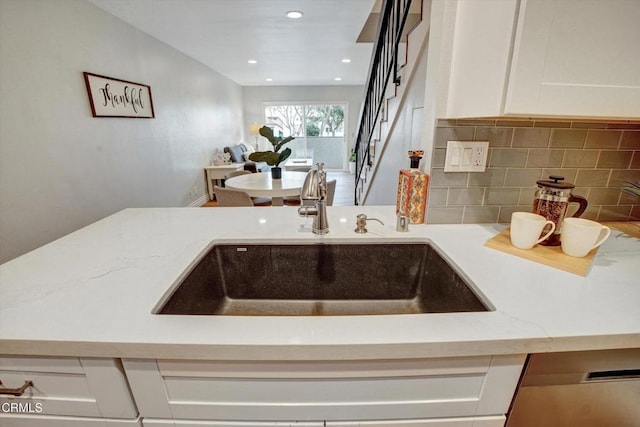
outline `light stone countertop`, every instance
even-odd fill
[[[640,240],[614,231],[598,252],[587,278],[574,275],[485,247],[484,242],[505,228],[500,224],[459,225],[411,225],[409,234],[396,232],[393,206],[336,207],[328,208],[330,233],[324,237],[311,234],[311,219],[299,218],[295,207],[126,209],[0,266],[0,354],[161,358],[262,360],[373,359],[457,356],[640,347]],[[492,312],[375,316],[289,317],[193,316],[151,315],[152,308],[193,260],[214,241],[240,241],[287,241],[431,241],[467,276],[496,309]],[[353,233],[357,213],[382,219],[386,225],[370,222],[367,235]]]

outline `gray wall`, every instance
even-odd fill
[[[577,186],[572,192],[587,198],[589,205],[583,217],[600,221],[640,220],[640,200],[620,191],[625,179],[640,182],[640,125],[616,122],[559,120],[551,121],[517,120],[439,120],[435,135],[428,205],[427,223],[476,223],[509,222],[513,211],[531,211],[538,179],[548,179],[548,175],[560,175]],[[468,140],[489,141],[488,167],[484,173],[443,173],[447,140]]]
[[[243,134],[242,88],[208,68],[85,1],[69,0],[0,0],[0,262],[4,262],[94,221],[127,207],[185,206],[205,195],[203,167],[209,163],[216,149],[240,141]],[[84,71],[151,85],[156,119],[92,118],[82,73]]]

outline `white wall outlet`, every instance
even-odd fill
[[[486,168],[489,142],[487,141],[447,141],[447,146],[444,172],[484,172]]]

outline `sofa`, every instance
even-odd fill
[[[250,145],[242,142],[242,143],[232,146],[224,147],[224,152],[231,154],[231,161],[234,163],[244,163],[244,170],[251,171],[252,173],[261,172],[266,172],[270,171],[270,167],[264,162],[256,162],[249,160],[249,155],[255,151]]]

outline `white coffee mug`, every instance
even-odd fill
[[[549,237],[555,231],[555,223],[538,214],[526,212],[513,212],[511,218],[510,236],[512,245],[521,249],[529,249]],[[550,228],[541,238],[540,236],[543,230],[548,224]]]
[[[597,222],[581,218],[567,218],[563,221],[561,237],[561,246],[564,253],[574,257],[584,257],[593,249],[601,245],[610,235],[610,228],[602,225]]]

